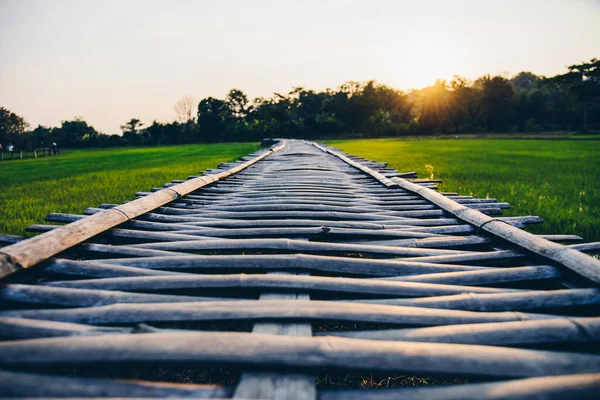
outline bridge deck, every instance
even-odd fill
[[[0,249],[0,274],[5,276],[0,287],[0,393],[20,397],[154,397],[332,399],[401,397],[406,399],[550,398],[591,398],[600,387],[600,290],[600,262],[583,252],[598,252],[599,243],[562,245],[579,239],[569,235],[533,236],[520,228],[540,220],[536,217],[498,217],[508,205],[497,200],[435,192],[437,180],[417,179],[414,173],[401,174],[378,163],[348,156],[314,143],[290,140],[203,175],[138,194],[139,200],[121,205],[104,204],[81,215],[50,214],[47,220],[71,225],[35,225],[30,230],[44,233],[30,240],[1,236],[0,240],[12,244]],[[449,386],[373,389],[330,389],[319,376],[366,374],[462,377],[470,383]]]

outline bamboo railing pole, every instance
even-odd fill
[[[215,175],[207,175],[195,178],[159,191],[152,194],[101,212],[35,237],[0,249],[0,278],[15,272],[20,269],[31,267],[69,248],[138,216],[153,210],[200,188],[237,173],[285,147],[286,143],[283,143],[244,163],[228,170]]]
[[[389,188],[400,188],[419,195],[456,217],[477,227],[493,235],[516,245],[536,254],[556,262],[595,282],[600,284],[600,261],[590,256],[576,250],[550,241],[497,220],[484,214],[480,211],[462,205],[433,190],[398,177],[389,179],[375,171],[351,160],[340,153],[313,143],[313,145],[323,151],[335,156],[370,175]]]
[[[487,216],[476,210],[461,205],[432,190],[420,186],[399,178],[394,178],[395,182],[404,189],[417,193],[456,217],[477,227],[482,230],[546,258],[554,261],[595,282],[600,284],[600,261],[590,256],[576,250],[550,241]]]

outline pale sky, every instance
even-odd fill
[[[38,125],[57,126],[62,121],[79,115],[103,133],[120,133],[119,126],[134,116],[149,124],[152,120],[171,121],[175,117],[173,105],[182,95],[191,95],[197,99],[212,96],[223,98],[231,88],[241,89],[251,97],[269,96],[274,92],[288,93],[295,85],[315,89],[335,88],[347,80],[364,81],[372,79],[400,89],[418,88],[430,85],[438,78],[448,79],[457,74],[473,79],[487,73],[512,75],[524,69],[546,76],[564,72],[566,65],[600,56],[600,1],[596,0],[389,0],[349,1],[333,0],[250,0],[195,0],[0,0],[0,104],[25,118],[34,127]]]

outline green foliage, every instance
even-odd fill
[[[96,130],[80,117],[78,117],[71,121],[62,121],[61,126],[57,128],[52,129],[46,145],[48,148],[51,141],[55,141],[59,143],[61,147],[79,147],[80,144],[85,141],[92,141],[99,134]]]
[[[62,122],[61,127],[51,128],[39,126],[32,131],[27,131],[27,124],[24,119],[4,108],[0,108],[0,142],[6,147],[9,140],[20,150],[29,150],[39,147],[47,147],[53,141],[63,148],[116,146],[257,141],[265,137],[326,138],[351,138],[395,137],[410,134],[450,134],[482,132],[487,133],[517,132],[566,131],[600,129],[600,60],[593,59],[589,62],[570,66],[568,73],[549,78],[538,76],[530,72],[521,72],[510,79],[500,76],[485,75],[472,82],[456,75],[450,83],[440,79],[430,87],[404,92],[373,81],[361,82],[349,81],[334,89],[319,91],[296,87],[286,94],[275,93],[269,98],[260,97],[252,100],[240,89],[231,89],[224,99],[209,97],[197,102],[190,96],[184,96],[175,105],[178,122],[162,123],[155,121],[144,129],[144,123],[135,117],[122,126],[123,136],[108,136],[100,133],[80,118]]]
[[[137,144],[141,142],[143,145],[144,139],[149,135],[145,132],[141,132],[141,128],[144,124],[140,120],[136,118],[132,118],[124,125],[120,127],[123,133],[123,140],[131,144]]]
[[[382,140],[338,141],[329,143],[349,153],[380,161],[387,161],[390,167],[403,171],[416,171],[421,178],[429,177],[433,174],[444,182],[440,189],[480,197],[492,197],[510,203],[511,209],[505,211],[505,215],[539,215],[546,223],[530,228],[535,232],[553,234],[577,234],[589,241],[600,240],[600,171],[600,142],[585,140],[449,140],[424,139],[420,140]]]
[[[87,207],[95,207],[102,203],[118,203],[133,199],[137,191],[150,190],[174,179],[184,179],[201,171],[215,167],[218,163],[234,160],[260,148],[257,144],[245,143],[246,144],[210,145],[199,145],[114,149],[72,150],[61,152],[61,156],[0,162],[0,233],[13,234],[23,234],[26,226],[37,223],[43,223],[44,216],[51,212],[80,213]]]
[[[556,87],[567,87],[570,93],[582,111],[582,130],[587,131],[589,127],[590,118],[589,114],[591,110],[596,110],[600,109],[600,60],[595,58],[588,62],[572,65],[568,67],[569,73],[558,75],[545,81],[544,83]],[[595,113],[591,123],[597,122],[600,113]]]
[[[18,148],[22,148],[28,146],[28,139],[24,133],[29,125],[25,120],[25,119],[17,115],[4,107],[0,107],[0,142],[5,148],[11,143]]]

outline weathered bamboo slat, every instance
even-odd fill
[[[105,305],[121,303],[171,303],[197,301],[228,300],[236,300],[214,297],[188,296],[135,293],[105,290],[89,289],[66,288],[34,285],[12,284],[0,284],[0,299],[11,302],[37,304],[68,306],[69,307],[95,307]]]
[[[172,275],[174,272],[133,267],[110,264],[104,262],[92,261],[83,262],[64,259],[54,259],[46,265],[42,267],[46,272],[71,275],[76,275],[99,278],[118,277],[147,276],[155,276]]]
[[[506,377],[528,377],[591,373],[600,369],[600,356],[576,353],[537,351],[500,347],[475,345],[386,341],[375,341],[334,337],[294,337],[265,334],[221,332],[217,333],[201,332],[179,333],[161,333],[37,339],[0,343],[0,365],[26,365],[136,362],[143,363],[163,361],[194,363],[218,363],[266,366],[280,365],[289,368],[303,369],[320,368],[367,370],[390,372],[445,373]]]
[[[355,244],[311,242],[289,239],[246,239],[228,240],[220,239],[216,240],[194,240],[171,242],[156,242],[131,246],[146,249],[174,251],[240,250],[274,250],[310,252],[318,252],[364,253],[413,256],[451,255],[473,253],[468,251],[391,246],[359,245]]]
[[[43,283],[46,287],[54,287],[108,290],[139,291],[147,291],[200,288],[208,289],[219,288],[265,289],[326,291],[331,292],[372,294],[392,296],[419,297],[457,294],[465,292],[480,293],[497,293],[519,291],[518,289],[452,285],[433,283],[357,279],[353,278],[285,275],[208,274],[202,275],[186,274],[159,276],[146,276],[58,281]]]
[[[464,385],[410,388],[396,388],[372,390],[326,390],[319,393],[319,400],[385,400],[392,399],[415,400],[503,400],[507,399],[514,400],[553,400],[557,399],[584,400],[591,400],[595,399],[600,388],[600,374],[579,374],[543,377],[487,383],[479,383]]]
[[[186,255],[142,257],[116,258],[103,260],[103,264],[135,267],[141,269],[181,270],[228,269],[259,270],[277,270],[281,271],[289,269],[312,271],[334,272],[341,275],[352,274],[378,276],[398,276],[450,272],[488,270],[492,267],[471,266],[452,264],[414,262],[410,259],[387,260],[325,256],[306,254],[241,255]],[[78,262],[70,261],[84,266],[91,261],[82,261]],[[60,267],[55,264],[50,264],[49,268],[55,270]]]
[[[181,303],[121,304],[83,308],[38,310],[20,310],[0,311],[0,316],[100,325],[113,324],[136,324],[150,322],[189,321],[231,321],[235,320],[283,322],[300,321],[343,321],[402,325],[425,326],[514,321],[532,319],[551,319],[557,316],[543,314],[515,312],[477,312],[413,307],[317,301],[289,300],[240,300],[238,301],[217,301]]]
[[[344,302],[356,302],[361,303],[424,307],[481,311],[499,311],[514,310],[543,309],[600,304],[600,291],[594,287],[585,289],[572,289],[527,291],[508,293],[492,294],[463,293],[458,295],[442,296],[435,296],[424,298],[402,299],[374,299],[344,300]]]
[[[415,329],[378,330],[362,331],[338,331],[317,333],[316,336],[334,336],[375,340],[428,342],[474,344],[504,346],[525,345],[530,344],[596,342],[600,342],[600,318],[561,318],[544,320],[470,324],[440,326]]]
[[[72,398],[104,398],[108,397],[121,398],[193,398],[197,399],[206,398],[229,398],[232,390],[215,385],[178,384],[143,381],[130,381],[73,377],[64,377],[58,376],[5,371],[0,371],[0,393],[7,397],[30,398],[50,398],[54,397],[61,398],[67,397]]]
[[[425,274],[409,276],[403,276],[379,278],[372,278],[382,280],[412,282],[435,283],[457,285],[485,285],[501,283],[532,280],[551,279],[560,277],[560,271],[554,267],[550,266],[526,266],[524,267],[500,268],[495,268],[487,270],[483,270],[429,274]]]
[[[122,334],[131,332],[132,328],[121,328],[99,327],[88,325],[61,322],[38,320],[33,320],[21,318],[0,317],[0,338],[23,339],[43,338],[69,336],[86,336],[110,334]]]

